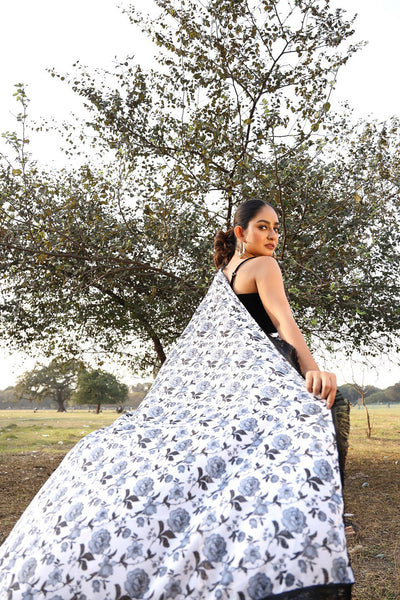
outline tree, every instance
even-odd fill
[[[145,397],[147,393],[151,386],[151,383],[137,383],[137,384],[130,386],[128,399],[130,407],[135,409],[139,406],[141,402]]]
[[[340,386],[340,391],[346,400],[354,407],[357,403],[359,398],[359,394],[352,384],[347,383]]]
[[[28,159],[25,128],[27,101],[24,90],[20,88],[22,136],[7,135],[17,158],[4,157],[0,174],[0,266],[4,294],[0,309],[0,332],[21,348],[44,345],[50,351],[79,352],[82,340],[95,341],[100,352],[118,352],[137,369],[162,364],[168,347],[181,332],[212,278],[211,247],[215,230],[230,225],[235,206],[244,198],[259,196],[276,204],[282,225],[280,252],[290,300],[304,333],[347,351],[368,347],[370,352],[384,352],[399,330],[399,257],[400,227],[398,215],[400,173],[398,123],[350,125],[348,114],[330,117],[330,97],[338,70],[358,48],[347,43],[353,33],[352,22],[320,0],[210,1],[206,4],[194,0],[154,0],[160,16],[149,20],[130,9],[130,20],[149,34],[159,49],[158,68],[146,72],[131,59],[120,61],[113,74],[90,74],[78,64],[69,82],[81,97],[89,113],[84,129],[66,125],[67,155],[81,154],[81,166],[51,174]],[[97,162],[86,160],[79,139],[90,139],[88,150],[96,152]]]
[[[123,404],[126,400],[128,396],[128,387],[124,384],[118,381],[114,375],[100,370],[85,371],[80,372],[78,379],[76,390],[72,397],[72,402],[76,404],[93,404],[97,406],[96,411],[97,415],[100,411],[101,404]]]
[[[358,390],[354,383],[347,383],[340,386],[340,390],[342,394],[351,405],[355,406],[358,402],[360,395]],[[364,388],[364,396],[366,400],[370,398],[374,395],[380,393],[384,393],[381,389],[371,385],[365,385]]]
[[[399,382],[385,389],[385,395],[387,399],[388,404],[392,403],[396,403],[400,402],[400,382]]]
[[[372,431],[372,426],[369,411],[367,405],[366,399],[368,394],[368,386],[364,386],[364,371],[362,374],[362,383],[360,384],[356,383],[354,380],[352,384],[346,384],[352,387],[357,396],[356,404],[360,404],[364,407],[365,411],[367,428],[367,438],[370,439]]]
[[[40,402],[49,398],[58,404],[57,412],[66,412],[65,402],[70,399],[77,377],[83,366],[83,362],[72,359],[68,360],[53,359],[48,365],[36,365],[34,369],[23,374],[18,380],[13,392],[14,400],[25,398],[32,402]]]
[[[390,404],[390,401],[383,390],[375,392],[374,393],[368,396],[365,400],[367,405],[372,404]]]
[[[13,386],[9,386],[3,390],[0,390],[0,403],[1,409],[7,408],[7,406],[9,407],[14,401],[14,388]]]

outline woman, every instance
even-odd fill
[[[217,267],[224,266],[224,272],[236,293],[245,305],[252,300],[249,296],[254,295],[260,298],[262,304],[251,304],[256,315],[264,311],[267,332],[277,331],[282,339],[288,342],[296,349],[301,371],[305,376],[307,390],[327,400],[327,407],[332,409],[337,389],[335,374],[321,371],[313,358],[301,333],[293,318],[285,293],[281,274],[278,264],[274,259],[278,238],[279,223],[277,214],[271,206],[259,200],[253,200],[242,204],[235,215],[234,228],[226,234],[219,232],[215,242],[215,263]],[[233,245],[226,247],[226,240],[238,240],[238,246],[233,252]],[[244,262],[248,262],[236,276],[238,268]],[[229,257],[229,263],[224,264]],[[251,258],[256,259],[250,263]],[[258,320],[262,322],[261,315]],[[235,282],[231,281],[234,276]]]
[[[279,236],[279,222],[277,214],[271,205],[260,200],[254,199],[241,204],[235,215],[233,227],[226,232],[218,231],[214,243],[214,262],[217,269],[221,267],[231,286],[243,304],[277,348],[306,380],[306,390],[327,400],[326,404],[329,409],[334,407],[333,418],[337,436],[341,482],[344,483],[344,469],[348,446],[349,422],[349,405],[337,389],[336,376],[332,373],[320,371],[308,348],[303,336],[293,318],[283,285],[282,276],[277,262],[273,259]],[[278,338],[270,335],[280,333]],[[241,268],[242,263],[248,263],[245,267]],[[240,275],[235,278],[240,267]]]
[[[216,256],[226,267],[219,270],[208,292],[160,372],[137,412],[120,417],[112,426],[88,435],[70,452],[26,510],[0,551],[0,597],[12,600],[93,600],[166,599],[313,600],[350,598],[353,576],[348,562],[342,517],[343,509],[336,438],[329,407],[335,398],[335,376],[318,370],[288,309],[278,268],[272,256],[277,239],[275,211],[263,203],[251,201],[240,208],[235,233],[240,246],[240,257],[232,232],[216,237]],[[307,389],[297,370],[280,353],[263,329],[242,304],[243,294],[258,294],[277,330],[297,351],[300,368],[305,372]],[[229,287],[233,276],[235,292]]]

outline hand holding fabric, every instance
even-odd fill
[[[306,387],[308,391],[327,400],[327,408],[331,409],[335,400],[337,388],[337,383],[335,374],[329,372],[316,370],[308,370],[305,375]]]

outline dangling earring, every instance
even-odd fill
[[[246,252],[245,243],[246,242],[242,241],[239,246],[239,258],[242,258]]]

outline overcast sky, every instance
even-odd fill
[[[59,120],[68,119],[71,112],[79,113],[80,102],[65,84],[50,76],[46,69],[54,67],[58,72],[71,72],[73,63],[77,60],[91,67],[112,67],[114,58],[134,54],[139,62],[151,59],[152,47],[135,30],[113,0],[70,0],[64,3],[52,0],[2,0],[0,10],[1,33],[0,40],[0,132],[15,128],[13,114],[18,110],[13,96],[15,83],[26,83],[30,101],[29,114],[37,120],[43,117]],[[335,108],[340,101],[348,100],[358,117],[373,116],[382,120],[400,114],[400,86],[398,72],[399,56],[398,41],[400,21],[400,0],[332,0],[332,5],[344,7],[351,14],[358,13],[355,40],[366,40],[369,44],[357,54],[339,75],[337,89],[333,98]],[[31,358],[19,355],[10,356],[6,349],[0,352],[0,389],[15,383],[15,378],[34,363]],[[366,376],[366,381],[384,387],[400,380],[400,369],[394,369],[388,374],[388,366],[376,363],[377,371],[372,368]],[[36,158],[49,161],[56,148],[49,148],[50,140],[43,145],[36,141],[32,149]],[[150,0],[119,0],[119,5],[147,6]],[[339,374],[340,379],[350,377],[344,366]]]

